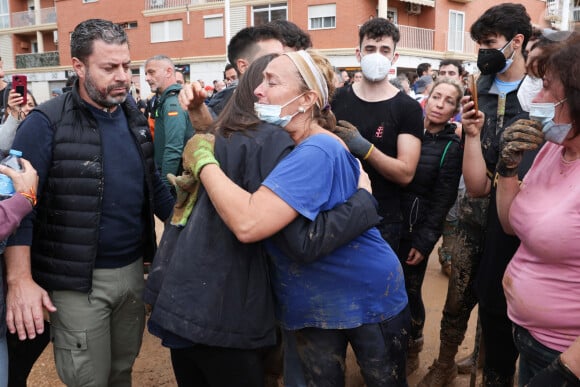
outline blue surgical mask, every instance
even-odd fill
[[[498,70],[498,74],[502,74],[506,72],[511,66],[513,63],[513,58],[515,54],[515,49],[510,57],[511,58],[506,59],[505,66],[499,72]]]
[[[293,102],[304,94],[304,92],[289,101],[283,105],[278,105],[262,104],[258,102],[254,103],[254,109],[256,114],[260,120],[267,122],[271,124],[280,126],[284,128],[291,121],[293,117],[299,113],[303,112],[303,110],[298,110],[296,113],[282,117],[280,116],[283,108]]]
[[[555,113],[555,108],[566,100],[565,98],[555,103],[531,103],[529,115],[531,119],[538,121],[542,124],[542,131],[546,140],[561,145],[568,135],[572,127],[571,123],[556,124],[553,120]]]

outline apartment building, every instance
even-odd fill
[[[466,61],[468,70],[474,70],[477,48],[469,36],[469,27],[491,3],[478,0],[214,0],[0,0],[0,55],[3,59],[6,74],[23,73],[28,75],[31,88],[40,101],[47,99],[52,88],[63,86],[71,67],[69,45],[71,32],[80,21],[90,18],[104,18],[123,25],[129,35],[133,64],[133,80],[146,96],[150,89],[144,80],[143,62],[150,56],[164,54],[172,58],[184,71],[187,79],[210,81],[221,78],[226,61],[226,48],[228,39],[245,26],[258,25],[276,19],[286,19],[292,21],[310,34],[316,48],[326,54],[337,68],[353,70],[359,66],[353,53],[358,43],[358,29],[367,19],[379,16],[387,17],[400,27],[401,40],[398,46],[400,57],[392,74],[414,70],[419,63],[430,62],[435,70],[442,58],[454,58]],[[566,0],[545,0],[523,0],[534,24],[558,23],[554,15],[570,4],[570,14],[580,18],[580,4],[571,4]]]

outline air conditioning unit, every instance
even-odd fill
[[[406,12],[409,14],[413,15],[417,15],[421,13],[421,6],[422,5],[409,2],[406,5]]]

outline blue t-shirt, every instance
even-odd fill
[[[516,81],[510,82],[506,82],[501,80],[497,78],[495,78],[495,83],[499,91],[503,94],[507,94],[512,91],[517,89],[517,88],[521,81],[521,79]]]
[[[377,323],[396,315],[406,307],[407,301],[402,268],[395,254],[376,228],[372,228],[349,243],[330,254],[311,263],[299,263],[284,255],[269,241],[266,245],[272,257],[273,286],[277,300],[277,316],[285,328],[292,330],[310,327],[329,329],[347,329],[370,323]],[[337,140],[328,135],[318,134],[308,138],[297,146],[286,158],[281,161],[263,183],[299,213],[312,220],[322,211],[328,210],[344,202],[356,191],[360,172],[358,162]]]

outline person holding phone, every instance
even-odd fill
[[[26,104],[27,100],[27,76],[25,75],[13,75],[12,78],[12,90],[21,95],[23,99],[23,103]]]
[[[32,193],[37,191],[38,177],[36,171],[27,160],[21,158],[22,171],[16,171],[6,166],[0,165],[0,173],[6,175],[11,178],[16,192],[13,196],[5,200],[0,201],[0,240],[6,239],[19,225],[21,221],[27,214],[31,212],[36,198]],[[0,254],[0,387],[8,386],[8,353],[7,348],[4,291],[3,255]]]
[[[484,362],[483,386],[512,386],[518,353],[512,339],[512,326],[507,316],[505,299],[501,287],[501,278],[505,268],[518,246],[519,240],[504,233],[500,226],[495,205],[496,177],[496,166],[500,149],[500,137],[504,129],[517,119],[529,117],[523,110],[517,97],[517,90],[526,73],[525,60],[523,53],[532,32],[530,17],[522,4],[504,3],[490,8],[474,22],[470,31],[472,39],[480,45],[477,64],[481,74],[477,82],[478,111],[474,107],[474,99],[464,97],[462,119],[465,142],[463,161],[463,172],[466,188],[466,196],[460,201],[459,214],[459,234],[453,257],[453,269],[451,273],[441,324],[439,355],[419,386],[442,386],[451,382],[457,375],[455,356],[464,338],[471,312],[479,301],[479,314],[486,354]],[[522,178],[533,159],[534,153],[528,151],[519,173]]]
[[[26,103],[24,103],[24,98],[14,90],[10,89],[6,103],[6,107],[4,115],[2,118],[2,124],[0,127],[0,151],[7,153],[10,149],[16,133],[18,126],[23,120],[37,104],[35,99],[31,92],[27,90],[28,98]]]

